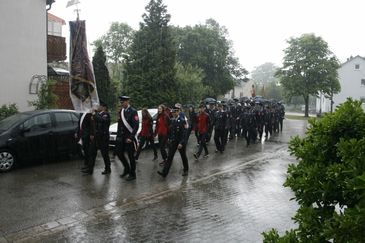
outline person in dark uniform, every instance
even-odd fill
[[[130,106],[129,101],[130,97],[126,96],[120,96],[119,98],[121,102],[122,107],[119,113],[118,127],[117,131],[116,146],[116,153],[118,157],[122,163],[124,167],[124,172],[119,176],[122,178],[128,175],[126,179],[127,181],[136,180],[136,164],[134,155],[136,151],[137,147],[137,141],[136,134],[138,130],[139,126],[139,120],[138,115],[136,110]],[[127,160],[125,156],[125,152],[128,154],[129,162]]]
[[[224,139],[225,139],[225,135],[227,123],[227,115],[225,111],[223,110],[223,106],[220,102],[218,105],[218,110],[215,114],[215,123],[214,128],[215,126],[214,135],[214,139],[216,147],[216,152],[220,152],[223,153],[225,144]]]
[[[92,174],[93,172],[93,153],[94,155],[96,149],[95,138],[96,129],[95,126],[95,122],[93,116],[91,112],[86,112],[88,113],[85,113],[80,117],[79,124],[76,135],[81,141],[83,151],[84,155],[84,167],[81,168],[81,171],[86,174]]]
[[[183,163],[184,170],[183,168],[183,176],[187,176],[189,168],[187,154],[186,156],[187,134],[188,127],[184,116],[180,115],[180,107],[175,106],[172,110],[172,114],[173,116],[170,122],[169,130],[168,135],[168,143],[169,147],[167,160],[164,166],[162,171],[156,172],[163,177],[166,177],[168,174],[175,154],[178,149]]]
[[[104,165],[105,167],[103,172],[102,173],[103,175],[110,174],[111,172],[109,153],[109,128],[111,120],[108,110],[107,104],[101,101],[100,100],[100,105],[98,111],[95,112],[94,117],[95,122],[96,126],[96,150],[94,151],[93,158],[92,168],[94,168],[95,161],[98,149],[100,150],[104,161]]]

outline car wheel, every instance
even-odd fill
[[[9,171],[14,168],[16,163],[16,159],[14,153],[9,150],[3,150],[5,149],[1,150],[0,151],[0,172],[5,172]]]

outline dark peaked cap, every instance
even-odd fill
[[[120,101],[126,101],[130,99],[130,98],[131,97],[127,96],[121,95],[123,96],[119,96]]]

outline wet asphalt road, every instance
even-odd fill
[[[257,242],[263,240],[260,233],[273,227],[283,231],[293,226],[292,217],[296,208],[295,202],[289,200],[293,195],[289,189],[283,187],[287,165],[296,161],[287,153],[287,143],[292,135],[303,135],[306,127],[306,121],[294,120],[285,120],[284,131],[259,144],[255,144],[247,148],[245,140],[240,138],[230,141],[224,154],[215,154],[213,142],[209,144],[210,157],[194,161],[192,154],[195,150],[195,137],[190,136],[188,153],[190,168],[189,177],[181,177],[182,169],[181,161],[177,153],[169,176],[165,179],[160,178],[156,172],[160,167],[157,161],[152,161],[152,151],[142,151],[137,167],[137,181],[127,182],[118,177],[123,169],[118,159],[112,163],[112,175],[102,176],[103,165],[100,155],[93,176],[83,176],[79,170],[82,165],[82,160],[71,160],[43,165],[31,166],[0,175],[0,243],[21,240],[27,242],[146,242],[195,242],[199,241],[208,242]]]

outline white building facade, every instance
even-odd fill
[[[15,103],[20,111],[30,110],[34,109],[28,105],[28,101],[32,101],[38,98],[36,94],[31,94],[30,86],[31,80],[35,77],[46,77],[47,73],[47,32],[46,7],[48,3],[54,1],[44,0],[23,0],[19,1],[9,0],[0,0],[0,28],[1,32],[0,45],[0,82],[1,86],[0,91],[0,106]]]
[[[333,109],[334,111],[336,106],[346,101],[347,98],[350,97],[357,100],[362,100],[363,104],[363,108],[365,109],[365,58],[360,56],[351,57],[344,63],[341,66],[338,70],[339,81],[341,86],[341,91],[333,97]],[[331,112],[331,100],[327,99],[322,95],[317,99],[316,106],[317,113],[326,112]]]

